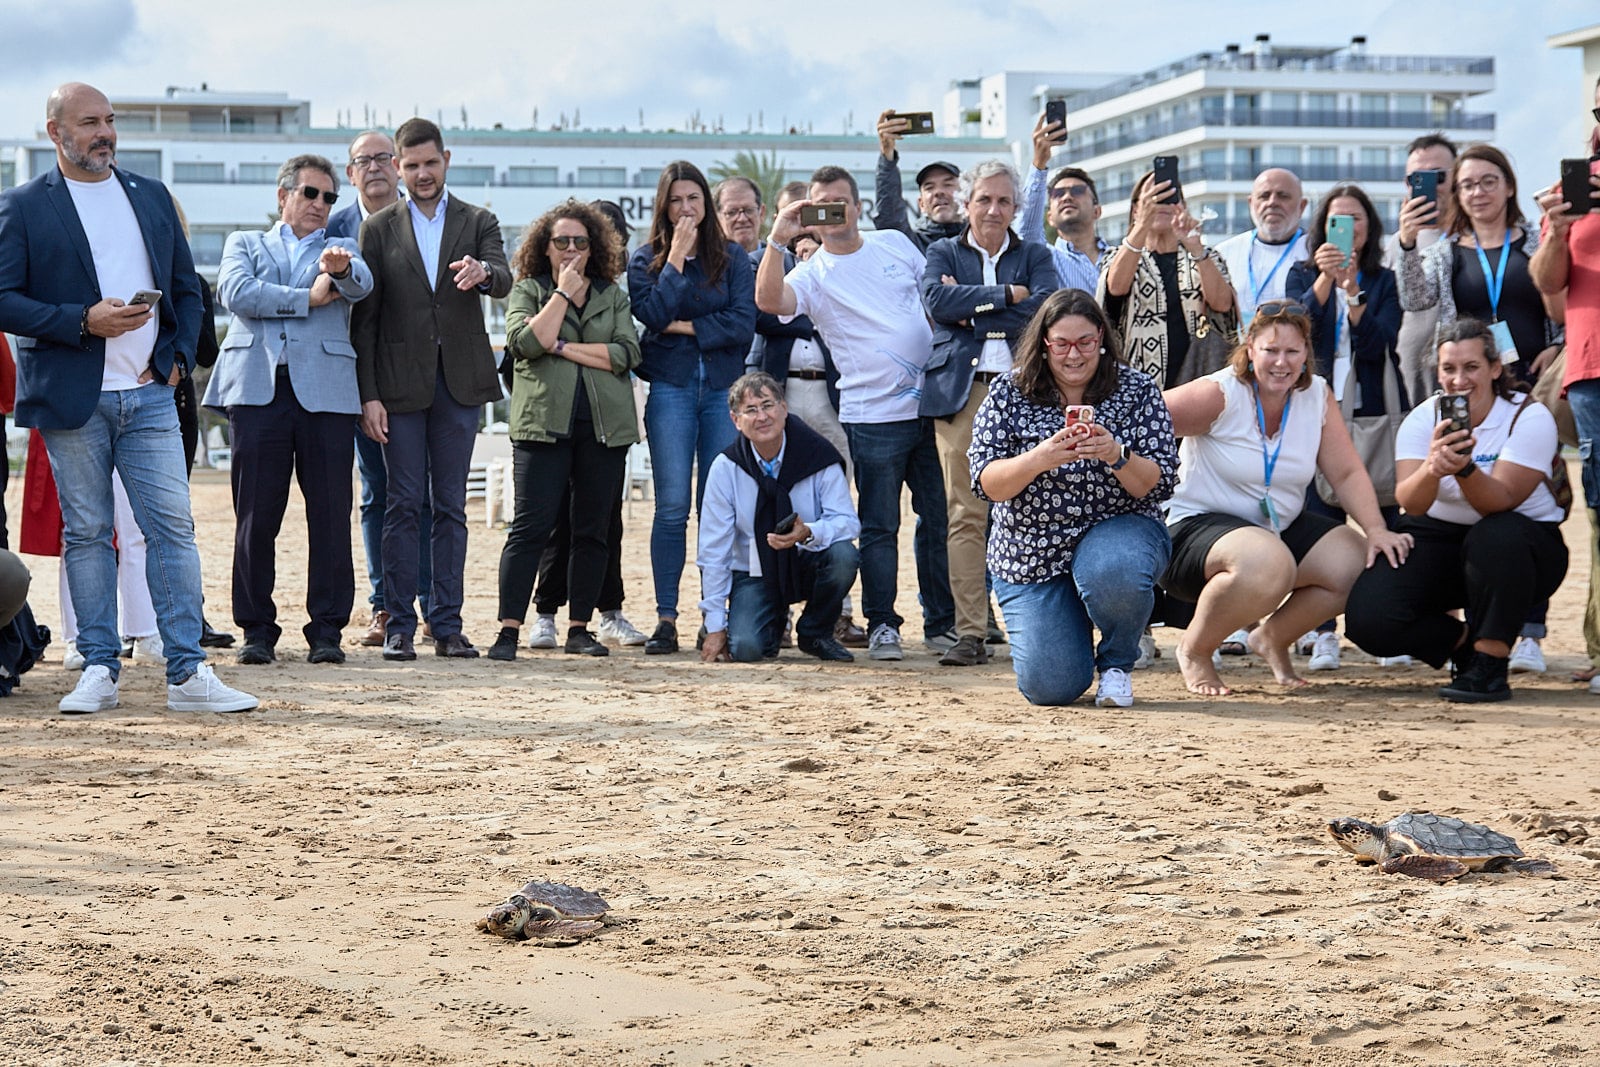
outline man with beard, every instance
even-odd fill
[[[1103,214],[1095,184],[1087,172],[1077,167],[1062,167],[1046,180],[1050,157],[1055,147],[1065,144],[1068,134],[1062,123],[1047,123],[1041,114],[1033,135],[1033,166],[1023,193],[1018,232],[1023,241],[1039,242],[1045,239],[1044,220],[1055,229],[1057,237],[1050,251],[1061,286],[1095,292],[1099,274],[1099,263],[1109,246],[1096,233],[1096,224]]]
[[[1284,298],[1286,282],[1290,267],[1307,258],[1305,235],[1300,223],[1307,206],[1299,177],[1284,168],[1271,168],[1260,173],[1255,179],[1249,199],[1249,210],[1256,228],[1218,243],[1214,249],[1223,259],[1235,284],[1241,328],[1247,326],[1259,304]]]
[[[917,218],[909,218],[902,191],[897,142],[909,129],[909,120],[890,109],[881,114],[877,125],[880,147],[875,176],[873,222],[877,230],[895,229],[903,233],[924,253],[933,241],[959,235],[964,221],[956,196],[961,171],[954,163],[935,161],[924,166],[917,172],[916,183],[919,190]]]

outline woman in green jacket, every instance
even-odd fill
[[[591,206],[569,199],[546,213],[529,226],[512,264],[517,278],[508,303],[506,351],[512,358],[510,429],[514,452],[515,511],[501,558],[499,580],[501,631],[487,655],[494,660],[514,660],[542,553],[550,537],[564,493],[570,493],[569,631],[563,649],[569,653],[603,656],[609,653],[588,628],[606,565],[608,528],[614,499],[621,493],[628,447],[639,440],[629,371],[639,363],[641,354],[627,293],[612,280],[622,271],[623,248],[613,226]]]

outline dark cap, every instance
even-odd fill
[[[952,176],[959,179],[961,174],[961,169],[954,164],[947,161],[935,161],[924,166],[917,172],[915,183],[919,187],[924,183],[930,172],[939,169],[945,170]]]

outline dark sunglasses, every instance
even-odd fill
[[[551,236],[550,241],[557,249],[564,250],[575,248],[580,251],[588,249],[591,241],[587,235],[564,236]]]
[[[1050,199],[1059,199],[1064,196],[1081,197],[1089,194],[1091,190],[1087,185],[1079,183],[1070,185],[1060,184],[1051,188],[1048,192]]]
[[[1304,304],[1293,301],[1281,300],[1283,301],[1270,301],[1257,305],[1255,313],[1257,317],[1273,317],[1281,315],[1290,315],[1309,316],[1308,308]]]
[[[335,191],[324,191],[310,185],[303,185],[298,190],[306,200],[315,200],[320,196],[324,203],[331,206],[337,202],[339,194]]]
[[[1600,107],[1592,108],[1592,113],[1597,122],[1600,122]]]

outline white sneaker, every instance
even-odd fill
[[[528,647],[532,649],[555,649],[557,645],[557,639],[555,617],[550,615],[537,614],[532,629],[532,633],[528,642]]]
[[[869,640],[869,658],[881,661],[898,661],[904,658],[900,635],[897,629],[887,624],[879,624],[871,633]]]
[[[1538,639],[1523,636],[1518,638],[1511,651],[1508,666],[1510,673],[1544,673],[1548,669]]]
[[[1121,669],[1109,668],[1101,673],[1094,704],[1101,707],[1112,706],[1122,708],[1131,707],[1134,702],[1130,675]]]
[[[1316,633],[1306,669],[1314,671],[1334,670],[1339,668],[1341,652],[1339,636],[1336,632]]]
[[[168,709],[179,711],[239,712],[255,709],[260,704],[256,697],[229,687],[222,683],[208,664],[201,663],[191,677],[181,684],[168,684]]]
[[[639,630],[618,610],[603,613],[595,632],[599,640],[612,642],[624,646],[642,646],[647,642],[647,636]],[[554,621],[552,617],[551,622],[551,635],[554,640]]]
[[[1143,633],[1139,641],[1139,654],[1133,665],[1133,670],[1140,670],[1147,669],[1153,666],[1153,661],[1160,656],[1160,651],[1151,633]]]
[[[953,628],[944,632],[925,637],[924,644],[927,649],[942,654],[951,650],[959,641],[959,636]]]
[[[1319,634],[1317,631],[1309,631],[1296,640],[1293,646],[1293,652],[1298,655],[1309,656],[1313,654]]]
[[[86,662],[86,658],[77,648],[75,641],[67,641],[65,645],[63,660],[64,670],[79,671],[84,669]]]
[[[112,676],[109,668],[103,665],[95,665],[86,668],[72,692],[62,698],[58,705],[60,712],[68,714],[84,714],[114,709],[119,705],[117,680]]]
[[[1376,665],[1380,667],[1411,667],[1414,663],[1414,659],[1409,655],[1399,655],[1397,656],[1384,656],[1376,657]]]
[[[140,664],[165,664],[166,660],[163,643],[159,634],[133,638],[132,662]]]
[[[1596,675],[1595,677],[1591,678],[1588,684],[1588,692],[1592,695],[1600,696],[1600,675]]]

